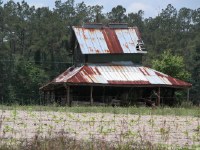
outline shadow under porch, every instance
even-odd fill
[[[68,85],[66,86],[62,86],[58,88],[56,88],[50,91],[45,91],[43,95],[44,102],[50,104],[55,103],[62,106],[69,105],[69,106],[86,105],[93,105],[98,106],[96,105],[107,106],[111,105],[114,106],[158,106],[163,105],[172,106],[175,104],[176,100],[175,95],[175,91],[178,89],[166,87],[129,87],[107,86],[88,86],[72,85]]]

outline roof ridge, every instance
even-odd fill
[[[77,68],[77,70],[74,74],[67,78],[68,79],[64,82],[67,82],[72,78],[78,73],[84,69],[82,68],[86,65],[84,65],[80,67],[75,67],[72,71],[69,72],[73,72],[75,68]]]

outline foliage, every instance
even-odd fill
[[[16,65],[16,76],[15,78],[18,82],[18,87],[22,87],[21,88],[16,90],[18,94],[18,97],[25,99],[25,100],[30,99],[36,99],[39,94],[39,89],[37,88],[41,86],[43,82],[48,80],[48,76],[47,75],[44,71],[34,64],[24,61],[20,60]],[[22,93],[27,93],[24,95],[22,95]],[[40,103],[36,101],[35,101],[35,103]],[[28,102],[24,102],[25,105]]]
[[[173,55],[171,51],[169,50],[165,51],[164,51],[163,55],[162,53],[159,59],[153,60],[152,65],[152,66],[154,69],[167,74],[173,77],[184,80],[188,80],[190,76],[189,72],[185,70],[185,68],[184,61],[182,56]]]

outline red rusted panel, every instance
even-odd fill
[[[77,73],[75,77],[77,77],[78,81],[81,83],[87,83],[87,82],[84,77],[79,73],[81,72]],[[73,81],[73,78],[72,79]]]
[[[134,28],[139,39],[141,40],[141,34],[138,28],[136,27],[134,27]]]
[[[96,68],[98,67],[95,67],[96,72],[100,75],[101,75],[100,71]]]
[[[92,69],[88,67],[84,67],[85,72],[90,75],[94,75],[95,74],[93,70]]]
[[[115,28],[105,27],[105,26],[101,28],[91,28],[77,27],[73,27],[76,39],[77,39],[81,49],[82,54],[112,54],[133,53],[146,53],[146,51],[137,51],[136,46],[138,43],[138,41],[141,41],[141,36],[139,31],[137,27],[123,28]]]
[[[108,81],[109,84],[113,84],[118,85],[116,84],[120,85],[124,85],[122,84],[127,85],[147,85],[151,83],[147,81]]]
[[[142,75],[146,75],[148,73],[146,71],[141,69],[140,67],[139,70],[144,74]]]
[[[182,86],[192,86],[192,84],[186,82],[172,77],[170,76],[167,77],[167,78],[173,85]],[[156,76],[157,75],[161,77],[164,77],[164,75],[158,72],[156,72]]]
[[[127,65],[129,66],[123,65],[115,65],[110,64],[106,65],[86,65],[81,67],[77,67],[73,69],[69,69],[56,78],[51,82],[42,87],[43,88],[44,88],[53,84],[63,83],[80,84],[98,84],[119,85],[125,85],[140,86],[138,85],[147,86],[158,86],[175,87],[179,87],[183,88],[185,87],[189,87],[193,86],[191,84],[175,78],[154,70],[150,68],[140,66],[140,67],[132,65]]]
[[[70,83],[79,83],[79,80],[75,77],[72,78],[67,81]]]
[[[114,30],[112,29],[106,28],[103,30],[103,34],[107,44],[108,44],[108,47],[110,51],[110,53],[123,53],[123,51],[118,39],[116,34]]]
[[[168,78],[170,82],[174,85],[181,86],[192,86],[192,84],[188,83],[178,79],[174,78],[170,76]]]
[[[114,53],[123,53],[123,51],[120,44],[119,45],[119,41],[115,39],[117,38],[115,33],[113,33],[111,29],[106,28],[102,30],[103,34],[103,35],[109,50],[109,53],[113,54]]]

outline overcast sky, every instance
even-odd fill
[[[132,12],[136,12],[139,10],[143,10],[145,14],[143,15],[146,17],[155,17],[162,9],[166,8],[167,4],[172,4],[175,8],[179,10],[180,8],[185,7],[193,9],[200,8],[200,0],[85,0],[84,2],[88,5],[103,5],[104,9],[103,12],[110,12],[112,8],[117,6],[118,5],[122,5],[127,11],[127,13]],[[55,0],[26,0],[26,3],[27,1],[29,5],[34,5],[36,8],[46,6],[50,8],[51,10],[54,6],[54,4]],[[83,1],[84,0],[75,0],[75,3],[79,3]],[[16,1],[22,1],[20,0],[13,0]],[[9,0],[3,0],[5,2]],[[63,3],[66,0],[62,0]]]

